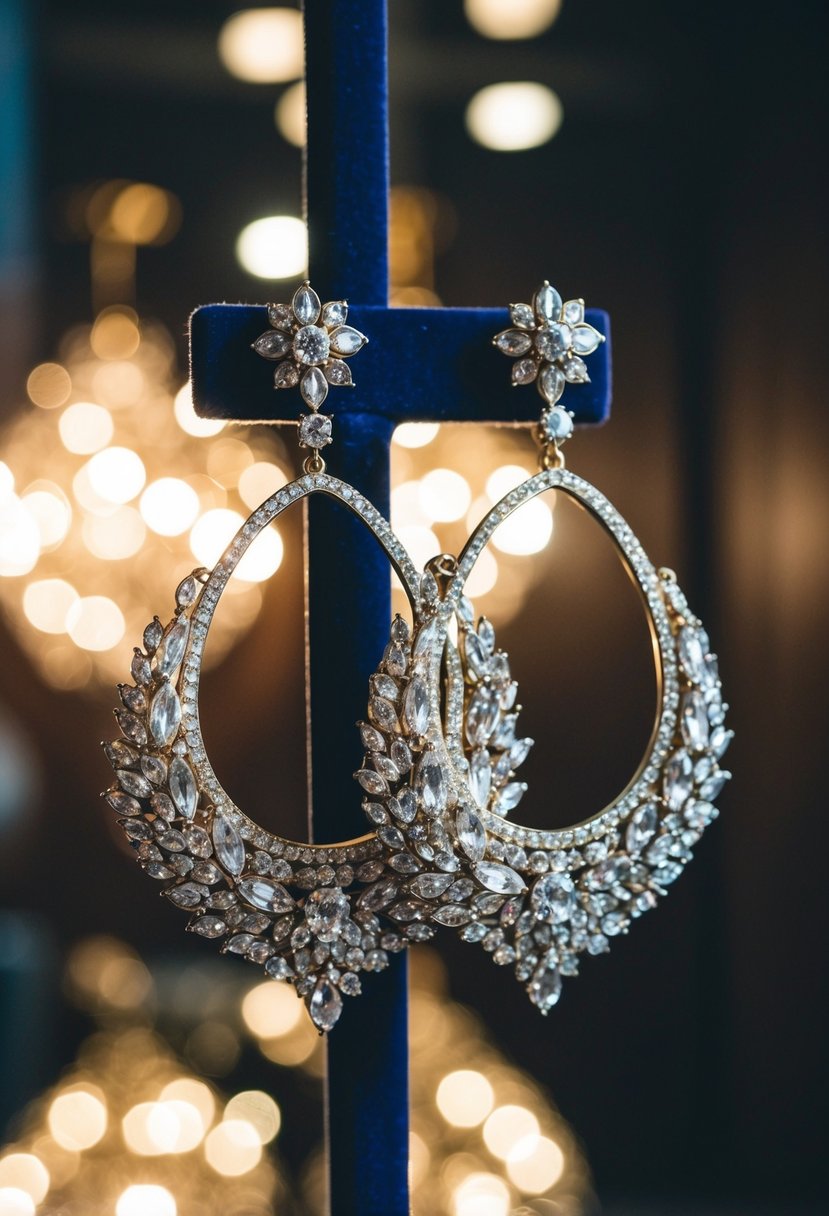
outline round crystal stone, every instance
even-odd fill
[[[299,426],[299,440],[305,446],[313,448],[320,448],[331,442],[332,421],[329,416],[318,414],[313,414],[302,417]]]
[[[329,336],[325,329],[311,325],[306,325],[300,329],[294,337],[293,346],[294,355],[299,362],[309,365],[317,365],[322,363],[329,357],[330,349]]]
[[[555,322],[536,332],[535,342],[537,349],[543,358],[552,360],[565,354],[571,346],[572,338],[572,332],[569,326],[563,323]]]
[[[561,442],[566,439],[572,434],[574,427],[573,419],[567,411],[560,407],[555,407],[544,412],[542,416],[542,424],[545,435],[552,441]]]

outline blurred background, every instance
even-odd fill
[[[669,900],[603,959],[589,961],[546,1021],[486,955],[448,938],[414,963],[412,1172],[416,1212],[471,1216],[808,1214],[823,1209],[825,1186],[827,954],[824,918],[827,544],[825,287],[829,265],[825,147],[828,114],[825,7],[820,3],[658,5],[627,0],[397,0],[391,6],[392,294],[394,304],[496,305],[527,298],[542,276],[613,317],[613,420],[570,441],[567,464],[596,483],[629,520],[655,563],[672,565],[715,641],[736,735],[721,816]],[[139,871],[98,792],[109,778],[96,741],[112,734],[113,687],[151,615],[170,611],[175,583],[196,564],[212,564],[243,516],[295,472],[293,433],[198,420],[186,387],[186,317],[200,302],[288,300],[306,265],[300,194],[303,117],[301,30],[295,7],[238,11],[228,2],[0,0],[0,604],[1,1076],[0,1214],[171,1216],[322,1212],[320,1050],[290,993],[183,933]],[[539,499],[478,561],[469,589],[512,657],[528,732],[540,741],[526,767],[525,823],[559,827],[593,811],[623,786],[644,748],[655,700],[644,619],[604,536],[565,502]],[[213,763],[235,798],[267,827],[302,835],[305,769],[270,755],[304,756],[300,519],[287,515],[222,604],[210,639],[203,720]],[[528,432],[400,427],[393,448],[393,522],[416,558],[457,549],[490,504],[537,466]]]

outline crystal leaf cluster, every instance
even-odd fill
[[[564,300],[546,279],[534,294],[532,304],[510,304],[511,328],[498,333],[492,340],[497,349],[515,360],[512,369],[512,383],[516,386],[534,383],[546,404],[539,423],[545,442],[561,445],[573,432],[572,413],[557,404],[563,395],[567,383],[587,383],[590,379],[584,358],[594,352],[606,338],[585,320],[585,305],[582,299]]]
[[[345,300],[322,303],[308,281],[304,281],[295,293],[290,304],[272,304],[268,306],[269,329],[253,343],[253,349],[264,358],[275,362],[274,383],[277,389],[299,387],[304,402],[312,412],[299,421],[300,446],[318,450],[331,442],[332,418],[318,412],[327,397],[330,386],[353,386],[351,372],[344,360],[358,353],[369,340],[347,322],[348,306]]]

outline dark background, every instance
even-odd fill
[[[482,1009],[502,1047],[548,1086],[585,1145],[602,1202],[665,1211],[795,1212],[817,1204],[825,1191],[826,850],[826,475],[827,88],[825,7],[822,3],[654,5],[634,0],[567,0],[552,30],[529,43],[490,43],[472,34],[455,2],[391,4],[392,172],[394,182],[432,187],[453,202],[458,230],[437,266],[437,289],[445,304],[494,304],[523,296],[544,273],[612,314],[616,397],[612,426],[580,439],[572,463],[620,506],[657,562],[670,561],[716,642],[737,738],[728,759],[736,777],[694,864],[661,910],[567,987],[562,1004],[543,1022],[514,983],[477,952],[447,940],[453,995]],[[271,116],[277,89],[234,83],[215,59],[215,33],[233,6],[213,1],[128,4],[54,1],[31,7],[34,122],[31,293],[8,289],[3,407],[20,400],[26,360],[50,357],[61,331],[89,312],[87,249],[68,238],[60,203],[71,186],[116,176],[157,182],[182,200],[183,226],[172,244],[140,253],[138,307],[162,319],[179,339],[184,367],[186,317],[195,304],[215,300],[260,300],[270,289],[241,272],[233,256],[234,235],[251,217],[300,208],[300,154],[277,137]],[[3,861],[3,903],[42,914],[62,946],[88,930],[118,932],[149,955],[169,942],[169,912],[148,898],[144,878],[113,852],[93,800],[105,776],[90,743],[107,732],[109,701],[55,694],[39,683],[6,637],[1,689],[38,749],[44,796],[32,831]],[[598,575],[595,592],[567,620],[582,633],[554,656],[572,700],[557,710],[580,746],[557,756],[554,781],[564,800],[578,796],[582,767],[634,767],[618,718],[625,713],[602,657],[620,636]],[[465,136],[462,110],[471,91],[498,78],[548,80],[564,100],[565,124],[550,145],[515,156],[486,152]],[[217,745],[232,789],[251,782],[246,757],[273,730],[296,730],[284,700],[300,687],[296,671],[259,688]],[[547,619],[543,595],[501,640],[511,650],[527,705],[549,697],[532,643]],[[257,641],[289,621],[290,609],[269,599],[267,612],[214,686],[241,705],[255,669]],[[51,1055],[57,1064],[70,1057],[77,1025],[64,1018]],[[260,737],[242,746],[243,728],[261,715]],[[537,762],[530,781],[554,780]],[[285,783],[300,790],[303,774],[289,772]]]

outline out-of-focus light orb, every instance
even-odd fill
[[[474,599],[483,596],[493,589],[497,581],[498,575],[498,564],[491,552],[485,548],[476,559],[465,584],[465,594]]]
[[[52,483],[36,482],[23,493],[21,503],[33,518],[38,528],[41,551],[56,547],[65,537],[70,527],[72,516],[71,506],[60,487]]]
[[[129,1109],[123,1117],[121,1126],[123,1139],[128,1149],[135,1154],[142,1156],[151,1156],[156,1155],[158,1151],[156,1143],[149,1130],[149,1118],[155,1104],[151,1102],[143,1102],[135,1105]]]
[[[231,16],[221,28],[218,44],[219,55],[226,70],[239,79],[253,83],[274,83],[292,80],[302,74],[304,50],[302,18],[298,10],[274,7],[244,10]]]
[[[198,1112],[204,1134],[209,1129],[215,1116],[215,1099],[211,1090],[205,1083],[194,1078],[185,1077],[176,1079],[165,1086],[160,1095],[160,1101],[185,1102]]]
[[[177,393],[174,400],[174,415],[181,429],[192,436],[203,438],[214,436],[222,431],[225,426],[225,421],[199,417],[195,412],[193,404],[190,384],[186,383]]]
[[[66,407],[60,416],[58,426],[61,439],[65,448],[72,453],[80,455],[91,455],[107,445],[112,438],[114,426],[110,413],[100,405],[89,402],[77,402]]]
[[[289,985],[276,984],[267,981],[249,989],[242,1002],[242,1016],[249,1030],[257,1037],[266,1039],[279,1037],[290,1033],[304,1017],[304,1007]]]
[[[277,128],[286,141],[297,147],[304,147],[307,139],[306,93],[304,81],[299,81],[286,89],[276,104],[274,117]]]
[[[144,465],[137,453],[126,447],[115,446],[105,448],[91,457],[86,466],[89,482],[94,492],[105,501],[117,504],[127,503],[139,494],[146,481],[146,473]]]
[[[246,225],[237,238],[236,247],[237,259],[244,270],[256,277],[267,279],[285,279],[298,277],[306,272],[308,261],[308,242],[307,229],[304,221],[294,216],[281,215],[260,218]]]
[[[239,494],[246,506],[253,510],[279,490],[288,482],[283,470],[279,466],[268,461],[255,461],[241,472],[238,483]]]
[[[541,551],[548,544],[553,532],[553,516],[548,504],[537,497],[524,503],[501,523],[492,535],[492,543],[501,552],[512,555],[527,555]]]
[[[60,1147],[72,1151],[85,1151],[99,1142],[106,1132],[108,1119],[106,1106],[102,1095],[97,1095],[87,1089],[77,1089],[59,1094],[53,1101],[48,1112],[48,1123],[51,1136]]]
[[[225,1108],[224,1121],[241,1119],[251,1125],[258,1133],[261,1145],[265,1145],[275,1138],[281,1127],[281,1111],[276,1102],[266,1092],[253,1090],[240,1092],[231,1098]]]
[[[474,1070],[456,1070],[444,1076],[438,1087],[436,1098],[438,1108],[446,1121],[456,1127],[474,1127],[482,1123],[491,1112],[494,1102],[494,1094],[491,1084],[483,1074]]]
[[[35,1202],[27,1192],[17,1187],[0,1186],[0,1216],[35,1216],[36,1206]]]
[[[453,1194],[453,1216],[508,1216],[511,1206],[511,1198],[509,1189],[505,1182],[496,1175],[482,1172],[471,1174],[458,1185]]]
[[[173,236],[180,222],[180,204],[175,195],[153,184],[141,182],[133,182],[126,185],[118,194],[110,207],[108,221],[110,226],[121,240],[136,245],[164,243]]]
[[[486,494],[491,504],[495,504],[532,475],[528,470],[521,466],[515,465],[503,465],[494,470],[487,479],[486,486]]]
[[[115,1208],[115,1216],[177,1216],[177,1206],[173,1194],[165,1187],[149,1184],[139,1184],[127,1187],[118,1198]]]
[[[190,545],[193,555],[200,564],[210,568],[214,566],[244,521],[239,513],[226,508],[217,508],[206,512],[197,520],[190,533]]]
[[[13,494],[14,490],[15,480],[13,472],[5,462],[0,461],[0,502],[7,500]]]
[[[50,1180],[49,1172],[38,1157],[29,1153],[11,1153],[0,1159],[0,1188],[15,1188],[26,1193],[36,1205],[42,1202],[49,1190]],[[0,1202],[0,1214],[4,1210]]]
[[[240,580],[248,582],[262,582],[271,577],[281,565],[284,554],[284,546],[281,536],[273,526],[268,526],[261,531],[238,562],[235,573]]]
[[[518,1143],[533,1135],[538,1137],[540,1133],[539,1123],[535,1115],[527,1108],[516,1105],[503,1105],[495,1109],[489,1116],[484,1124],[483,1133],[484,1142],[492,1154],[502,1160],[507,1160]]]
[[[200,1113],[196,1107],[187,1102],[177,1099],[153,1103],[147,1117],[147,1130],[149,1137],[156,1145],[158,1153],[173,1154],[190,1152],[200,1144],[205,1134],[205,1129]]]
[[[548,86],[535,82],[505,82],[485,87],[474,95],[467,106],[466,115],[467,130],[474,140],[486,148],[498,151],[520,151],[543,145],[556,134],[563,120],[563,107],[557,95]]]
[[[437,437],[440,427],[438,423],[403,423],[396,428],[393,434],[393,443],[408,449],[414,449],[426,446]]]
[[[30,623],[42,632],[52,634],[62,634],[66,632],[67,615],[79,597],[77,592],[67,581],[60,579],[45,579],[32,582],[25,589],[23,599],[23,611]]]
[[[551,26],[559,14],[562,0],[463,0],[466,18],[475,30],[486,37],[494,39],[522,39],[535,37]]]
[[[90,344],[94,354],[103,359],[129,359],[137,350],[140,343],[140,333],[135,314],[121,308],[107,309],[98,315],[93,325],[90,335]]]
[[[107,407],[115,410],[127,407],[138,403],[145,388],[145,377],[142,369],[133,362],[123,360],[102,364],[93,373],[91,385],[94,397]]]
[[[83,521],[82,532],[84,544],[92,555],[104,560],[122,560],[135,555],[143,546],[146,536],[146,527],[138,511],[128,506],[123,506],[105,515],[90,515]]]
[[[434,522],[449,522],[461,518],[468,508],[471,500],[471,493],[469,485],[465,478],[455,471],[445,468],[436,468],[427,473],[421,480],[419,495],[421,508],[428,519]]]
[[[15,577],[29,573],[37,563],[40,553],[40,531],[36,521],[15,495],[12,494],[0,502],[0,576]]]
[[[257,1130],[247,1120],[231,1119],[218,1124],[207,1136],[204,1148],[206,1161],[217,1173],[229,1177],[240,1176],[255,1168],[262,1156],[262,1147]]]
[[[140,508],[141,515],[148,526],[156,533],[163,536],[175,536],[189,530],[199,513],[199,498],[194,489],[183,480],[172,477],[162,477],[147,486],[141,497]]]
[[[47,362],[36,366],[27,378],[27,392],[31,401],[42,409],[54,409],[64,404],[70,395],[72,386],[71,379],[66,369],[59,364]]]
[[[391,517],[393,525],[396,529],[417,524],[421,524],[427,527],[431,522],[423,510],[420,498],[420,482],[416,480],[411,480],[400,483],[391,490]]]
[[[442,550],[438,537],[430,528],[419,524],[402,524],[396,528],[399,539],[408,552],[416,568],[422,569],[429,560],[439,554]]]
[[[66,621],[66,630],[73,642],[82,649],[95,652],[108,650],[119,644],[124,636],[126,626],[122,612],[115,602],[105,596],[88,596],[77,599],[68,611]]]
[[[507,1174],[514,1185],[527,1194],[542,1194],[555,1186],[562,1176],[565,1166],[565,1157],[559,1145],[548,1137],[529,1135],[518,1141],[510,1152],[506,1160]]]

